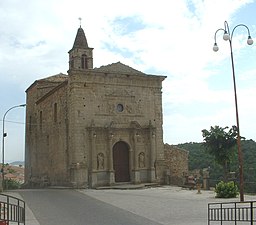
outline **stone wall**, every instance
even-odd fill
[[[182,185],[184,184],[184,180],[185,174],[188,174],[188,157],[189,153],[185,150],[172,145],[165,144],[164,147],[164,151],[166,167],[166,177],[165,175],[166,180],[166,184]]]
[[[25,162],[26,160],[25,169],[25,182],[28,187],[33,187],[59,184],[57,185],[64,185],[68,183],[67,159],[67,128],[65,122],[67,120],[66,85],[63,81],[66,77],[62,75],[55,75],[56,82],[51,81],[52,78],[45,78],[47,79],[37,81],[27,89],[27,101],[26,120],[28,121],[26,124],[26,139]],[[62,80],[58,80],[59,76],[63,76]]]

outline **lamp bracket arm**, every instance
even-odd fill
[[[245,27],[247,29],[248,35],[249,37],[250,35],[250,31],[248,27],[249,26],[247,26],[243,24],[239,24],[235,26],[232,31],[231,36],[231,41],[233,36],[233,35],[236,28],[239,27]]]
[[[217,43],[216,40],[216,36],[219,31],[221,31],[225,32],[225,29],[221,28],[217,29],[214,36],[214,40],[215,42],[213,43]]]

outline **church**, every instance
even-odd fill
[[[31,84],[26,91],[26,119],[25,154],[25,186],[30,187],[63,186],[78,188],[94,188],[102,186],[109,186],[124,183],[138,184],[143,183],[164,183],[166,169],[163,138],[162,83],[167,76],[146,74],[120,62],[114,63],[97,68],[93,68],[93,48],[89,47],[84,30],[79,26],[73,46],[69,52],[69,65],[68,74],[59,74],[40,79]]]

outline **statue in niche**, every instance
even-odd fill
[[[138,158],[139,164],[139,168],[144,168],[145,166],[145,154],[146,153],[143,152],[139,153],[139,160]]]
[[[104,154],[103,153],[99,153],[97,156],[97,169],[100,170],[104,169]]]

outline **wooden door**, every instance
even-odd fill
[[[115,144],[113,148],[113,166],[115,173],[115,182],[128,182],[130,181],[129,162],[129,149],[128,145],[124,142],[120,141]]]

